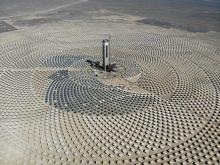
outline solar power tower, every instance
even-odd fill
[[[108,66],[110,65],[110,53],[109,48],[110,44],[108,39],[106,39],[102,41],[102,48],[103,62],[103,70],[105,70],[106,71]]]

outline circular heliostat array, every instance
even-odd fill
[[[111,33],[111,48],[112,62],[121,65],[124,71],[118,76],[145,92],[139,92],[131,90],[125,90],[119,86],[106,84],[104,80],[95,75],[92,68],[85,60],[92,60],[101,61],[101,41],[107,36],[103,34],[79,34],[69,28],[65,28],[60,31],[39,30],[27,33],[20,38],[12,42],[5,42],[0,47],[0,164],[93,164],[211,164],[220,164],[219,141],[220,125],[220,51],[205,43],[190,38],[166,34],[150,33]]]

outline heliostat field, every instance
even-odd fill
[[[15,39],[7,41],[7,34],[4,34],[5,40],[0,47],[0,160],[0,164],[90,164],[204,164],[220,164],[219,145],[220,81],[220,51],[208,44],[189,37],[180,35],[161,33],[116,29],[111,29],[98,30],[93,27],[89,27],[75,30],[73,25],[67,24],[61,28],[57,27],[42,27],[10,32],[10,35]],[[111,34],[111,59],[113,63],[120,65],[121,70],[113,79],[110,73],[101,77],[102,72],[97,75],[97,71],[88,64],[86,60],[101,60],[101,40]],[[120,84],[121,79],[128,83],[127,88]],[[117,79],[116,83],[107,83],[108,78],[113,81]],[[139,90],[134,90],[134,86]]]

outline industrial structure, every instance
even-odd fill
[[[107,70],[110,65],[110,55],[109,51],[110,53],[109,48],[109,41],[110,40],[106,39],[102,41],[102,49],[103,63],[103,70],[107,71]]]
[[[115,67],[116,69],[117,67],[115,63],[113,64],[111,64],[110,59],[110,36],[109,39],[106,39],[102,41],[102,64],[101,66],[99,61],[94,61],[90,59],[88,59],[85,61],[91,65],[89,66],[91,66],[97,69],[102,70],[109,72],[115,71]]]

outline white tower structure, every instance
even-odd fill
[[[110,63],[110,59],[109,55],[110,57],[109,50],[109,41],[110,40],[106,39],[102,41],[102,48],[103,62],[103,70],[105,70],[106,72],[107,68],[107,67]]]

